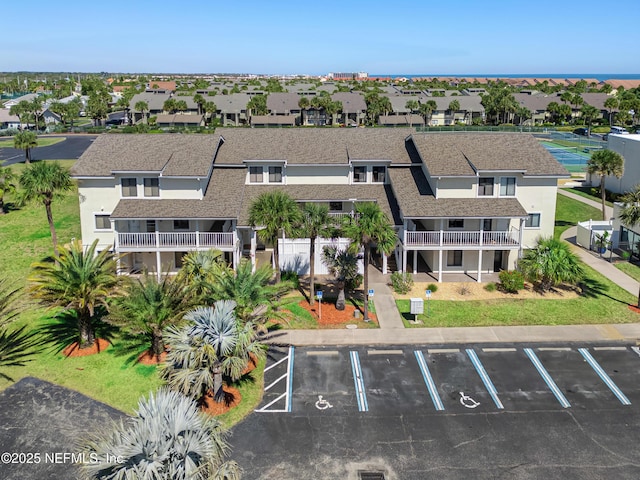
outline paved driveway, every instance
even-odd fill
[[[512,345],[374,346],[274,349],[265,374],[265,395],[259,410],[236,427],[231,442],[234,448],[231,457],[240,462],[246,472],[245,479],[339,479],[380,478],[401,480],[525,478],[568,479],[636,479],[640,461],[637,443],[640,425],[640,350],[630,344]]]

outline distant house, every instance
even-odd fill
[[[238,94],[222,95],[216,95],[213,100],[217,108],[216,113],[223,126],[241,126],[249,124],[249,119],[247,116],[247,105],[251,98],[250,96],[243,93]]]
[[[175,81],[154,81],[152,80],[146,84],[146,89],[162,89],[167,91],[172,92],[176,90],[177,85]]]
[[[291,127],[296,126],[296,121],[297,123],[299,117],[295,115],[252,115],[250,121],[252,127]]]
[[[156,125],[161,128],[178,127],[195,127],[204,126],[204,115],[188,114],[160,114],[156,116]]]
[[[9,109],[3,108],[0,111],[0,129],[16,129],[20,128],[20,121],[19,117],[14,115],[10,115]]]

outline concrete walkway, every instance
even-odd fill
[[[623,324],[549,326],[470,327],[450,328],[405,328],[388,285],[388,279],[372,267],[370,275],[370,284],[374,291],[374,303],[380,325],[379,329],[286,330],[275,332],[269,336],[268,343],[295,345],[379,345],[402,344],[492,343],[591,342],[628,342],[640,345],[640,323]],[[563,233],[562,238],[571,243],[574,251],[587,264],[632,294],[638,295],[640,284],[616,268],[605,259],[575,244],[576,227],[571,227]],[[561,189],[557,189],[560,194],[593,206],[600,209],[602,204]],[[606,214],[610,219],[613,213],[611,207],[607,207]]]

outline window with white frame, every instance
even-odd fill
[[[372,182],[375,183],[385,183],[386,171],[386,167],[384,166],[373,166],[372,169]]]
[[[122,197],[137,197],[137,178],[121,178],[121,185]]]
[[[464,220],[462,219],[449,219],[448,223],[448,227],[451,229],[460,229],[464,228]]]
[[[494,186],[494,177],[480,177],[478,183],[478,196],[493,196]]]
[[[501,177],[500,182],[500,197],[511,196],[515,196],[516,178],[514,177]]]
[[[95,214],[95,226],[96,230],[111,230],[111,228],[110,215],[97,214],[96,216]]]
[[[263,170],[262,166],[250,166],[249,169],[249,182],[252,183],[263,183]]]
[[[356,183],[366,183],[367,179],[367,167],[365,166],[357,166],[353,168],[353,182]]]
[[[539,213],[530,213],[526,219],[524,224],[525,228],[539,228],[540,226],[540,218],[541,214]]]
[[[269,168],[268,166],[269,178],[269,183],[282,183],[282,167],[280,166],[270,166]]]
[[[454,267],[461,267],[462,265],[463,250],[450,250],[448,251],[447,260],[447,266]]]
[[[144,178],[144,197],[159,197],[159,178]]]

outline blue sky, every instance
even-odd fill
[[[309,74],[362,71],[374,74],[425,74],[640,73],[640,0],[608,2],[587,0],[481,1],[326,0],[198,1],[131,0],[89,1],[65,0],[61,2],[31,0],[4,4],[1,11],[3,44],[0,48],[0,70],[110,72],[143,72]]]

